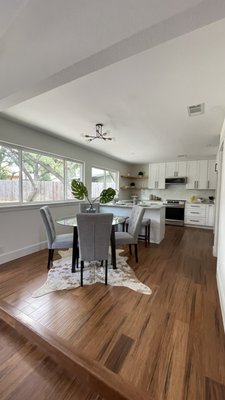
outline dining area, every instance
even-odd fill
[[[112,213],[100,212],[99,202],[95,204],[96,208],[95,212],[90,212],[88,203],[79,203],[79,211],[76,215],[57,218],[54,222],[51,212],[50,207],[46,205],[40,208],[40,212],[45,228],[48,247],[48,254],[47,267],[48,271],[52,267],[53,263],[54,250],[65,249],[72,249],[71,262],[71,272],[74,274],[80,271],[80,285],[83,286],[83,276],[84,262],[90,262],[94,261],[99,262],[105,269],[105,283],[107,286],[108,266],[108,261],[115,271],[117,268],[117,258],[116,249],[124,245],[128,245],[130,254],[132,254],[132,246],[134,247],[135,259],[138,263],[138,238],[140,231],[144,213],[144,208],[136,205],[132,208],[129,220],[129,224],[126,229],[126,217],[117,216]],[[57,225],[73,229],[71,233],[57,234]],[[109,261],[109,253],[111,254]]]

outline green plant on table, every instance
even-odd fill
[[[116,194],[116,190],[110,187],[106,189],[103,189],[99,196],[92,200],[89,199],[88,191],[85,185],[80,181],[74,178],[71,182],[71,191],[74,197],[79,200],[83,200],[86,199],[89,204],[91,209],[93,208],[93,203],[99,200],[101,204],[102,203],[107,203],[113,200]]]

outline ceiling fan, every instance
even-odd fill
[[[95,135],[91,135],[85,134],[84,137],[87,138],[87,141],[90,142],[96,139],[101,139],[105,141],[110,140],[110,141],[114,139],[110,137],[107,137],[108,133],[106,132],[102,132],[103,124],[101,123],[97,123],[96,126],[96,131]]]

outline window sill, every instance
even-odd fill
[[[67,201],[55,202],[49,202],[29,203],[19,204],[1,205],[0,208],[0,212],[3,211],[15,211],[27,209],[38,209],[41,207],[46,205],[54,207],[60,207],[70,205],[75,205],[80,203],[80,201],[74,200]]]

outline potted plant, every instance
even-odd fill
[[[89,199],[88,191],[85,185],[81,181],[74,179],[71,182],[71,191],[74,197],[79,200],[84,200],[86,197],[86,199],[90,206],[88,211],[91,212],[95,212],[95,210],[93,207],[94,201],[95,203],[98,199],[101,203],[107,203],[113,200],[116,194],[116,191],[112,188],[103,189],[99,196],[92,200]]]

